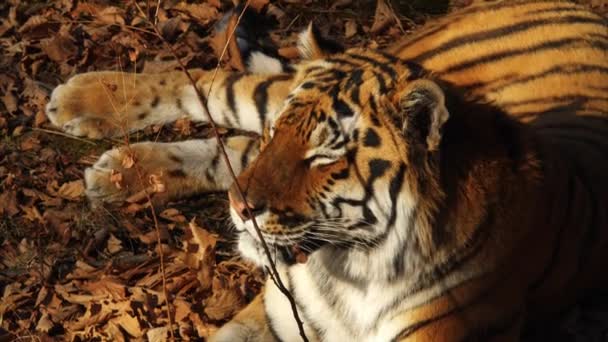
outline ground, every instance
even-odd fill
[[[146,1],[8,0],[0,4],[0,190],[0,341],[17,339],[50,340],[106,340],[147,339],[152,341],[168,339],[187,340],[205,338],[248,302],[259,290],[264,274],[238,259],[227,223],[227,202],[224,194],[208,194],[173,203],[163,208],[153,208],[143,203],[129,203],[117,208],[90,209],[84,194],[83,171],[110,147],[144,140],[174,141],[211,135],[208,127],[181,120],[172,125],[154,126],[123,139],[88,140],[65,135],[51,126],[43,111],[50,89],[77,73],[95,70],[119,70],[137,72],[172,70],[180,65],[164,44],[170,44],[187,67],[213,68],[226,41],[221,35],[214,35],[214,25],[233,5],[228,1]],[[450,8],[468,6],[472,1],[355,1],[285,0],[281,1],[255,0],[249,4],[266,12],[278,21],[269,38],[281,47],[280,53],[291,59],[296,35],[311,19],[346,45],[383,46]],[[592,331],[594,338],[608,340],[608,316],[599,309],[587,310],[598,302],[582,304],[566,315],[562,330],[585,340],[592,335],[579,327],[589,321],[600,328]],[[242,67],[234,55],[224,59],[220,66],[229,70]],[[608,6],[600,1],[585,1],[592,8],[605,13]],[[151,26],[155,22],[163,38],[156,36]],[[227,129],[221,134],[234,134]]]

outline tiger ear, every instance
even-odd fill
[[[420,79],[409,84],[395,96],[396,107],[398,111],[398,115],[402,121],[402,131],[407,139],[412,139],[421,143],[425,144],[429,151],[436,151],[440,145],[442,128],[449,117],[449,113],[445,105],[445,96],[443,91],[435,82],[424,79]]]
[[[301,59],[312,60],[325,58],[333,54],[344,52],[344,48],[338,43],[330,39],[323,37],[316,26],[311,22],[306,29],[299,34],[298,47]]]

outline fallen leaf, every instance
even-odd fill
[[[96,13],[96,17],[100,22],[108,24],[124,25],[125,21],[124,17],[125,15],[125,11],[117,7],[109,6],[100,11]]]
[[[374,17],[374,21],[370,30],[372,34],[377,34],[387,28],[391,24],[395,22],[395,15],[392,10],[386,2],[385,0],[378,0]]]
[[[357,23],[353,20],[347,20],[345,23],[345,32],[344,34],[345,38],[350,38],[356,35],[358,31],[358,27]]]
[[[0,193],[0,215],[7,214],[8,216],[12,216],[18,213],[20,209],[17,207],[17,203],[16,192],[13,190],[7,191]]]
[[[110,182],[114,184],[116,188],[120,190],[122,189],[122,185],[123,177],[122,173],[113,169],[114,170],[111,170],[110,178]]]
[[[47,333],[51,330],[54,325],[49,316],[47,313],[43,313],[36,326],[35,330],[39,332]]]
[[[208,24],[210,21],[218,19],[219,15],[217,8],[212,6],[207,3],[199,3],[191,4],[184,2],[179,2],[174,8],[174,10],[177,10],[183,13],[196,20],[200,23],[204,25]]]
[[[26,137],[21,141],[20,146],[21,150],[23,151],[27,151],[36,150],[40,149],[40,140],[34,136],[31,135]]]
[[[62,184],[58,190],[57,195],[62,198],[69,200],[76,200],[84,194],[85,188],[83,180],[77,180]]]
[[[132,153],[126,153],[121,162],[122,167],[126,169],[130,169],[131,168],[135,165],[136,161],[136,158],[134,154]]]
[[[153,193],[162,193],[166,191],[166,186],[163,181],[162,179],[163,177],[162,172],[159,174],[150,174],[148,178],[148,181],[150,185],[151,183]]]
[[[59,34],[46,39],[41,40],[40,45],[42,49],[47,55],[50,59],[54,61],[59,63],[63,63],[74,56],[77,52],[77,48],[71,38],[63,34]]]
[[[112,234],[111,233],[107,241],[107,249],[110,254],[115,254],[119,252],[123,249],[121,240],[118,239]]]

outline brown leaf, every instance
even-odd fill
[[[59,197],[69,200],[76,200],[84,194],[85,188],[83,180],[77,180],[62,184],[57,193]]]
[[[183,247],[184,249],[183,262],[191,268],[198,271],[197,274],[197,278],[199,281],[202,289],[208,289],[212,284],[213,269],[215,264],[215,248],[217,241],[217,237],[206,230],[197,225],[194,219],[189,222],[186,238],[186,242]]]
[[[34,136],[27,136],[22,141],[21,140],[20,147],[22,151],[38,150],[40,149],[40,140]]]
[[[235,69],[243,72],[245,69],[244,63],[234,35],[229,42],[230,33],[233,32],[237,24],[237,15],[232,15],[226,27],[223,31],[217,32],[210,38],[210,44],[215,53],[218,58],[222,57],[222,53],[224,53],[222,60],[226,62]]]
[[[219,16],[218,9],[206,3],[201,3],[191,4],[184,2],[179,2],[174,8],[174,9],[182,12],[204,25],[206,25],[212,21],[217,20]]]
[[[76,54],[77,48],[70,37],[62,34],[58,34],[60,35],[55,35],[50,38],[44,39],[40,42],[40,46],[50,59],[56,62],[61,63],[65,62]]]
[[[117,189],[122,189],[122,184],[123,178],[122,173],[119,173],[121,172],[115,170],[111,170],[110,181],[110,182],[114,184]]]
[[[96,13],[96,17],[100,22],[108,24],[125,25],[125,20],[124,18],[125,14],[124,10],[113,6],[109,6],[100,11]]]
[[[156,327],[158,328],[153,328],[148,330],[146,334],[148,341],[153,342],[160,342],[167,341],[168,337],[168,327]]]
[[[243,297],[239,292],[237,288],[229,286],[230,287],[224,287],[225,284],[219,278],[214,278],[213,283],[213,294],[206,303],[204,311],[209,318],[213,320],[222,320],[232,315],[242,307],[244,303]]]
[[[15,87],[15,81],[11,78],[6,75],[0,75],[0,90],[3,94],[0,99],[3,103],[6,109],[10,113],[14,113],[18,107],[17,98],[13,92],[16,88]]]
[[[374,34],[378,34],[385,29],[391,24],[395,22],[395,15],[392,10],[390,6],[387,4],[385,0],[378,0],[373,23],[370,31]]]
[[[347,20],[344,25],[345,29],[345,35],[344,33],[345,38],[350,38],[356,35],[358,31],[358,27],[357,23],[353,20]]]
[[[46,37],[50,36],[50,31],[54,31],[53,27],[59,26],[56,24],[50,23],[46,17],[39,15],[35,15],[30,17],[29,17],[27,21],[20,27],[18,31],[25,37],[29,39],[37,39]]]
[[[110,234],[109,238],[107,241],[107,249],[110,254],[115,254],[119,252],[123,249],[122,244],[123,243],[112,234]]]
[[[136,158],[134,154],[132,153],[126,153],[121,162],[121,166],[126,169],[128,169],[132,168],[135,164],[136,162]]]
[[[13,189],[13,191],[6,191],[0,194],[0,215],[7,214],[8,216],[12,216],[18,213],[19,209],[17,206],[17,200],[16,193]]]
[[[181,215],[180,211],[174,208],[168,208],[159,214],[159,216],[170,221],[175,222],[182,223],[186,221],[185,215]]]
[[[249,6],[258,12],[260,12],[269,2],[269,0],[252,0],[249,2]]]
[[[162,179],[163,177],[162,172],[159,174],[150,174],[148,178],[148,182],[151,184],[153,193],[162,193],[166,191],[166,186],[163,181]]]
[[[49,316],[47,313],[43,313],[36,326],[35,330],[39,332],[47,333],[51,330],[54,325]]]

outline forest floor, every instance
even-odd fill
[[[139,340],[162,341],[173,335],[176,340],[197,340],[207,336],[228,320],[258,293],[264,277],[262,273],[238,258],[228,226],[226,194],[207,194],[172,203],[156,212],[149,206],[132,203],[116,208],[90,209],[84,194],[83,171],[108,149],[125,143],[124,139],[89,140],[65,135],[51,125],[43,112],[51,89],[77,73],[96,70],[116,70],[138,72],[173,70],[179,65],[164,44],[169,43],[188,67],[214,68],[225,40],[214,34],[214,25],[233,5],[228,1],[212,0],[196,2],[189,1],[29,0],[6,0],[0,4],[0,340]],[[286,57],[292,58],[297,34],[312,20],[346,46],[382,47],[404,35],[423,23],[456,7],[469,6],[472,1],[412,1],[395,9],[383,1],[253,0],[251,6],[263,10],[278,22],[269,35]],[[209,127],[180,119],[174,124],[153,126],[127,137],[130,142],[149,140],[174,141],[210,135]],[[608,316],[602,312],[575,309],[564,329],[573,336],[590,336],[577,325],[582,320],[600,321],[604,328],[592,334],[608,339]],[[608,8],[603,1],[589,0],[586,5],[605,14]],[[163,39],[155,35],[146,16],[155,19]],[[238,62],[228,58],[221,66],[226,69],[239,68]]]

